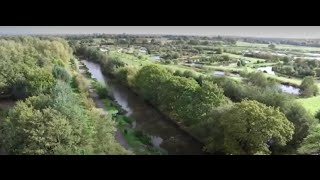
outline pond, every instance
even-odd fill
[[[300,93],[299,94],[300,89],[296,87],[290,85],[286,85],[282,84],[280,86],[281,91],[287,93],[295,95],[299,95]]]
[[[275,75],[275,72],[273,71],[271,66],[267,67],[261,67],[256,69],[259,71],[273,75]]]
[[[300,94],[299,91],[300,89],[296,87],[290,85],[284,84],[280,84],[279,87],[282,92],[291,94],[295,95],[299,95]],[[213,75],[218,76],[225,76],[225,72],[223,71],[215,71],[214,70]],[[236,74],[232,73],[229,75],[234,76],[239,76],[239,74]]]
[[[224,76],[225,74],[225,72],[223,71],[215,71],[214,70],[213,75],[220,76]]]

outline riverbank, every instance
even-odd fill
[[[117,122],[117,131],[115,135],[116,140],[125,148],[139,155],[164,155],[168,153],[165,150],[159,147],[155,147],[152,143],[152,137],[148,134],[143,131],[136,129],[134,123],[135,121],[127,116],[126,115],[127,111],[120,106],[114,99],[110,94],[106,98],[99,97],[99,94],[97,92],[97,85],[98,83],[96,79],[91,76],[93,76],[89,69],[81,61],[80,64],[82,65],[81,69],[86,69],[82,73],[85,75],[90,85],[89,89],[91,98],[93,99],[97,107],[101,109],[105,112],[112,115],[113,119]],[[108,88],[105,89],[108,91]]]
[[[98,77],[98,82],[106,83],[112,95],[117,103],[121,105],[121,107],[127,111],[126,116],[133,120],[136,125],[136,129],[139,129],[151,135],[152,140],[152,144],[157,147],[161,147],[167,150],[169,154],[207,154],[202,150],[203,144],[193,137],[184,129],[178,124],[172,120],[169,119],[165,116],[155,107],[146,102],[146,101],[129,87],[120,83],[114,76],[108,73],[104,72],[104,78],[103,76],[98,63],[91,62],[89,61],[85,61],[94,77]]]
[[[173,120],[166,115],[162,113],[159,109],[147,100],[143,99],[144,102],[153,108],[160,114],[162,115],[165,120],[169,121],[175,125],[175,127],[179,128],[180,129],[186,134],[192,138],[196,141],[200,143],[201,143],[202,146],[204,146],[203,142],[198,138],[190,133],[186,126],[185,127],[182,123],[176,122],[178,121]],[[121,84],[127,88],[133,93],[137,96],[141,96],[136,90],[128,86],[128,84],[123,83],[116,79],[118,78],[117,77],[110,73],[105,72],[107,71],[103,71],[102,70],[103,74],[110,76],[115,79],[118,81],[117,82]]]

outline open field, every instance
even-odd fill
[[[312,47],[300,46],[290,45],[286,45],[280,44],[282,45],[276,45],[276,48],[279,49],[295,50],[310,51],[320,51],[320,48],[318,47]],[[268,44],[249,43],[247,42],[237,42],[237,46],[244,47],[249,47],[264,48],[268,48]]]
[[[314,115],[316,112],[320,110],[320,96],[315,96],[317,97],[306,98],[302,98],[297,100],[297,102],[301,103],[308,111]]]

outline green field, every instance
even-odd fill
[[[311,51],[320,51],[320,48],[316,47],[297,46],[293,45],[286,45],[282,44],[280,45],[276,45],[276,49],[283,49],[294,50]],[[249,47],[264,48],[268,48],[268,44],[262,44],[254,43],[242,42],[238,41],[240,42],[237,42],[237,46],[244,47]]]
[[[267,66],[271,66],[275,63],[263,63],[255,64],[259,59],[260,63],[266,61],[263,59],[247,57],[243,57],[242,55],[238,55],[229,53],[223,53],[233,58],[243,59],[249,62],[246,67],[238,67],[235,62],[227,66],[213,65],[203,65],[205,71],[199,71],[199,69],[192,67],[185,66],[181,64],[162,64],[157,61],[153,61],[149,55],[140,55],[140,58],[132,54],[120,53],[113,51],[112,55],[120,57],[127,64],[132,66],[141,67],[145,65],[154,64],[158,64],[174,71],[179,70],[183,71],[188,70],[192,71],[198,75],[212,75],[211,71],[218,70],[231,72],[229,71],[243,71],[252,72],[257,70],[252,67]],[[320,96],[315,97],[299,99],[296,100],[300,103],[309,111],[313,114],[319,110],[320,110]],[[302,83],[302,79],[291,77],[292,78],[281,76],[273,75],[265,73],[267,77],[275,79],[282,83],[287,83],[298,86]],[[280,45],[276,47],[279,48],[296,49],[309,51],[314,50],[320,50],[320,48],[307,47],[287,45]],[[246,46],[262,48],[268,48],[268,45],[264,44],[258,44],[239,42],[238,46]],[[230,76],[226,76],[237,81],[242,81],[243,77]],[[320,87],[320,83],[318,83],[319,89]]]
[[[255,58],[249,57],[245,57],[241,55],[239,55],[228,53],[223,53],[223,55],[227,55],[232,58],[244,59],[245,60],[250,62],[251,63],[257,63],[255,62],[260,61],[264,62],[266,61],[265,59]]]
[[[320,96],[316,96],[316,97],[307,98],[299,99],[296,101],[302,104],[308,111],[314,115],[316,112],[320,110]]]

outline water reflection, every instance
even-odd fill
[[[95,78],[100,82],[105,84],[109,87],[111,95],[115,98],[115,100],[121,107],[127,111],[127,116],[135,120],[134,124],[135,128],[140,129],[144,131],[148,134],[152,136],[152,142],[154,146],[158,146],[167,150],[169,154],[205,154],[202,150],[202,144],[196,141],[190,136],[186,133],[177,127],[177,125],[167,119],[160,113],[158,111],[148,104],[140,97],[135,94],[126,87],[120,84],[112,78],[103,75],[99,65],[95,63],[87,61],[82,61],[88,68],[94,78]],[[173,137],[175,139],[174,143],[165,143]]]

